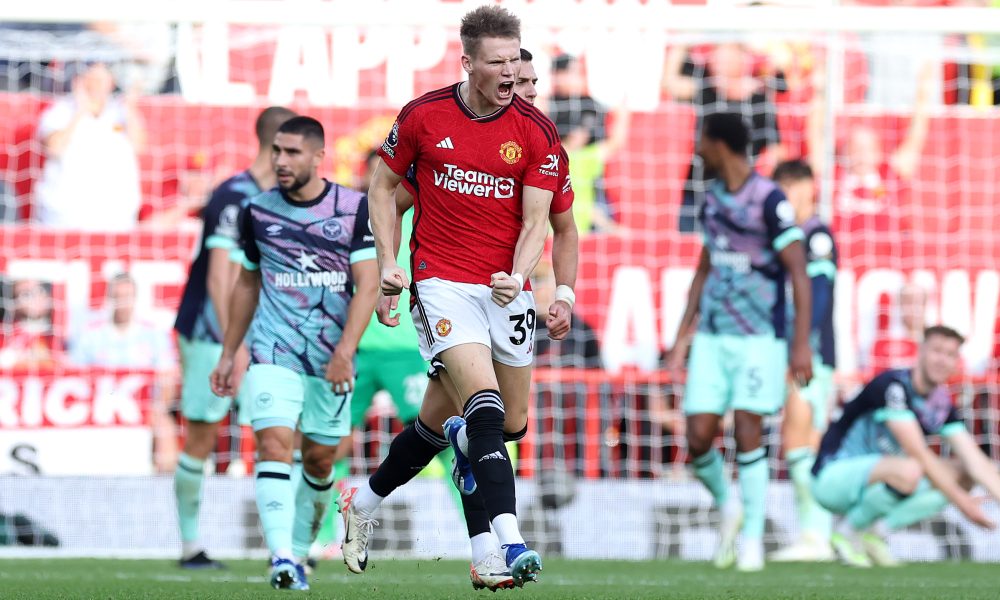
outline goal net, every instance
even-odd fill
[[[528,437],[518,446],[519,503],[528,535],[551,554],[593,556],[592,538],[625,528],[627,544],[609,556],[707,558],[717,521],[708,496],[690,476],[681,409],[684,388],[664,370],[664,353],[672,347],[701,243],[694,216],[704,188],[702,169],[693,155],[697,123],[704,114],[723,109],[741,111],[752,125],[755,166],[766,175],[782,160],[803,159],[816,173],[819,212],[832,226],[839,252],[835,305],[837,405],[875,372],[913,359],[915,330],[943,322],[967,336],[954,398],[982,449],[1000,460],[998,372],[1000,283],[1000,169],[1000,11],[946,1],[883,9],[884,2],[776,2],[758,7],[715,1],[564,0],[502,3],[523,19],[522,45],[533,53],[541,106],[565,133],[582,232],[575,318],[586,325],[580,343],[547,349],[536,374]],[[0,344],[0,509],[15,556],[51,532],[68,554],[175,555],[178,547],[169,471],[185,427],[177,409],[177,355],[141,368],[83,368],[73,361],[73,346],[107,310],[111,277],[127,271],[135,281],[136,319],[168,336],[201,230],[196,214],[214,185],[248,165],[256,150],[252,121],[263,107],[280,104],[320,119],[329,134],[323,176],[346,185],[360,185],[366,155],[384,139],[400,107],[414,97],[462,79],[457,22],[478,2],[418,1],[275,0],[143,3],[141,10],[97,0],[81,5],[53,0],[5,7],[0,24]],[[108,65],[122,100],[136,103],[146,140],[134,150],[141,193],[134,226],[108,232],[99,222],[119,215],[99,182],[75,196],[95,226],[38,224],[51,147],[46,147],[46,116],[94,62]],[[211,460],[216,476],[206,486],[202,527],[219,552],[238,555],[262,549],[252,496],[253,435],[232,414]],[[449,501],[443,481],[431,475],[386,505],[378,550],[464,556],[461,514]],[[893,548],[906,558],[1000,560],[1000,538],[979,532],[949,509],[942,517],[891,538]],[[768,508],[768,548],[793,541],[797,528],[776,416],[766,422],[766,447],[774,485]],[[355,444],[351,473],[355,483],[376,468],[400,426],[389,401],[380,393]],[[731,465],[734,455],[729,425],[719,443]]]

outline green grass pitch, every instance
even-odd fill
[[[780,599],[995,599],[1000,597],[1000,574],[995,564],[943,563],[910,565],[893,569],[856,570],[836,565],[770,565],[763,573],[747,574],[716,570],[707,564],[675,561],[630,562],[548,560],[540,582],[521,589],[499,591],[495,596],[488,591],[473,592],[467,575],[468,563],[453,561],[417,560],[404,561],[372,560],[365,576],[350,575],[341,563],[323,562],[312,580],[312,590],[307,593],[270,590],[266,583],[264,561],[230,561],[228,571],[196,572],[177,570],[170,561],[126,560],[25,559],[0,561],[0,599],[21,599],[230,599],[302,596],[329,599],[388,599],[535,598],[551,600],[687,598]]]

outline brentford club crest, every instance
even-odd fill
[[[440,336],[445,337],[449,335],[452,329],[451,321],[447,319],[440,319],[436,325],[436,331]]]
[[[518,162],[522,155],[522,148],[514,141],[508,141],[500,146],[500,154],[505,162],[512,165]]]

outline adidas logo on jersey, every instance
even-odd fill
[[[436,147],[446,149],[454,149],[454,146],[450,137],[446,137],[437,144],[436,143]]]
[[[486,460],[506,460],[502,453],[499,451],[495,451],[480,458],[478,462],[482,462]]]

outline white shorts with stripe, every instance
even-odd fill
[[[445,350],[463,344],[476,343],[489,347],[494,360],[508,366],[519,367],[532,365],[536,315],[533,293],[523,291],[507,307],[500,307],[491,300],[491,287],[484,285],[452,282],[437,278],[416,282],[412,315],[419,339],[421,355],[429,362]]]

